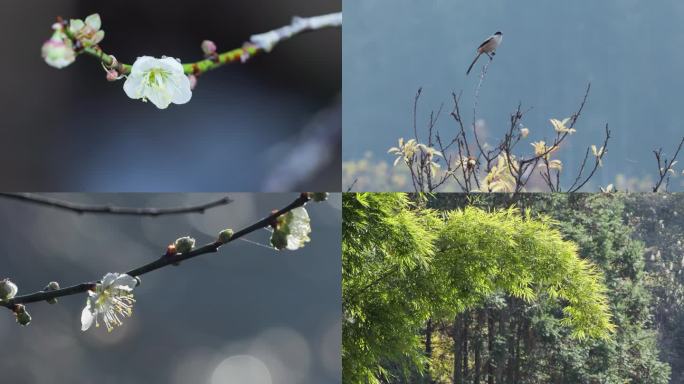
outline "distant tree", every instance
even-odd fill
[[[602,194],[598,195],[576,194],[559,195],[528,194],[515,196],[503,195],[488,195],[468,198],[462,195],[439,195],[432,205],[443,209],[471,205],[491,207],[519,206],[529,215],[546,214],[555,218],[555,225],[565,238],[577,244],[582,257],[593,261],[603,272],[608,290],[610,309],[616,327],[614,337],[610,339],[577,340],[561,323],[563,308],[553,297],[542,297],[533,303],[528,303],[507,295],[488,302],[484,316],[473,310],[463,315],[467,318],[480,319],[468,324],[460,323],[446,329],[442,339],[459,332],[463,336],[448,348],[464,352],[464,346],[485,338],[490,341],[488,349],[479,355],[472,350],[465,361],[476,367],[478,359],[487,363],[492,375],[487,375],[488,383],[668,383],[671,368],[662,361],[654,319],[654,304],[662,300],[653,296],[655,286],[661,290],[666,286],[661,281],[653,285],[654,276],[645,269],[644,245],[634,235],[634,224],[638,221],[631,212],[625,210],[625,194]],[[466,382],[479,382],[479,376],[473,372],[460,372]],[[681,294],[671,292],[668,296],[681,299]]]
[[[659,345],[662,351],[661,358],[672,366],[672,383],[684,383],[684,194],[675,194],[631,194],[625,196],[626,212],[625,218],[630,226],[634,228],[635,236],[645,244],[646,248],[644,254],[647,285],[651,294],[652,321],[659,334]]]

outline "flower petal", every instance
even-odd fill
[[[105,289],[110,286],[112,285],[112,284],[117,278],[119,274],[117,273],[108,273],[103,277],[102,281],[102,285]]]
[[[176,104],[184,104],[190,101],[192,94],[189,78],[185,74],[172,77],[172,85],[174,89],[173,96],[171,101]]]
[[[91,43],[93,44],[97,44],[99,43],[104,39],[105,33],[104,31],[98,31],[93,37]]]
[[[94,13],[96,14],[89,15],[85,20],[85,24],[86,24],[95,30],[99,30],[101,27],[101,21],[100,17],[98,13]]]
[[[76,19],[71,19],[69,25],[69,31],[74,34],[75,34],[81,30],[85,25],[86,24],[82,21],[84,20]]]
[[[123,87],[125,92],[129,98],[135,99],[139,99],[143,97],[143,78],[141,74],[137,73],[131,73],[127,78],[125,82]]]
[[[176,59],[172,57],[164,57],[158,61],[163,64],[162,66],[167,68],[175,72],[178,72],[183,73],[183,67],[179,60]]]
[[[130,290],[134,289],[137,285],[137,280],[134,278],[126,274],[120,274],[116,279],[114,283],[114,285],[121,287],[126,287],[130,289]]]
[[[88,330],[91,326],[94,320],[94,317],[90,310],[90,306],[86,304],[86,306],[83,310],[81,316],[81,320],[82,326],[81,330],[84,331]]]
[[[166,109],[170,104],[172,100],[172,97],[166,89],[159,89],[153,90],[149,87],[144,87],[144,96],[152,102],[157,108],[162,109]]]
[[[154,57],[148,56],[141,56],[136,59],[131,69],[131,73],[137,72],[142,73],[156,66],[156,61],[157,61]]]

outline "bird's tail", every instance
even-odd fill
[[[469,67],[466,72],[466,75],[468,75],[479,58],[482,53],[478,53],[478,54],[473,61]]]

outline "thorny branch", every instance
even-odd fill
[[[42,195],[30,193],[10,193],[0,192],[0,198],[11,200],[15,200],[24,202],[82,214],[86,213],[137,216],[150,216],[154,217],[168,215],[195,213],[203,213],[209,209],[229,204],[233,201],[227,196],[216,200],[196,205],[192,205],[183,207],[157,208],[145,208],[123,207],[111,205],[95,205],[79,204],[67,201],[57,199]]]
[[[296,199],[286,206],[272,213],[266,217],[234,233],[227,241],[223,242],[218,240],[195,248],[184,254],[180,253],[172,254],[167,253],[162,255],[156,260],[126,272],[129,276],[137,277],[164,267],[171,265],[176,265],[181,262],[204,254],[215,253],[224,245],[229,243],[257,230],[273,225],[278,217],[296,208],[303,206],[312,199],[308,193],[302,193]],[[65,296],[73,295],[85,292],[92,289],[99,281],[93,281],[77,284],[72,286],[50,291],[39,291],[32,293],[15,297],[6,301],[0,302],[0,306],[3,306],[11,310],[15,309],[17,305],[43,301]]]

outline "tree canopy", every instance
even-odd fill
[[[344,194],[343,201],[343,302],[344,307],[343,340],[343,382],[348,383],[376,383],[392,380],[393,376],[408,376],[429,368],[432,357],[425,350],[427,339],[423,337],[425,324],[432,319],[445,319],[469,309],[484,306],[487,299],[499,294],[507,294],[527,302],[548,298],[562,304],[562,326],[568,328],[575,339],[609,339],[614,329],[602,274],[593,263],[579,256],[577,246],[563,237],[556,227],[557,223],[546,216],[521,213],[517,208],[487,210],[470,206],[459,209],[440,211],[426,208],[421,202],[413,202],[408,195],[400,193]]]

